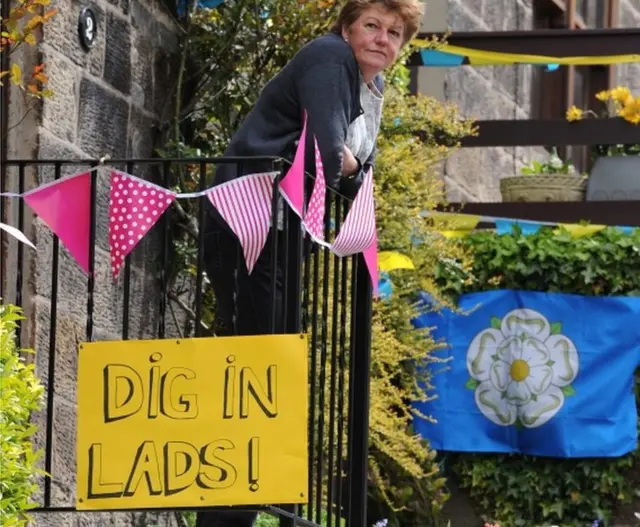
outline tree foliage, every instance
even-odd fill
[[[7,19],[0,18],[0,52],[9,55],[9,68],[5,70],[0,69],[0,86],[6,85],[8,79],[10,84],[21,91],[25,100],[26,113],[34,109],[38,100],[53,94],[46,86],[48,78],[45,72],[45,64],[37,64],[29,71],[25,71],[18,61],[14,60],[16,52],[25,45],[36,46],[38,32],[47,21],[56,14],[57,9],[46,9],[51,0],[18,0],[10,9],[9,15]],[[13,124],[11,128],[16,127],[19,122]]]
[[[491,232],[477,232],[459,242],[474,255],[473,264],[465,269],[449,262],[441,262],[437,268],[437,285],[453,299],[464,293],[501,289],[559,292],[593,296],[640,295],[640,276],[634,271],[640,264],[640,229],[629,235],[616,228],[608,228],[592,236],[574,237],[564,229],[543,228],[537,234],[523,235],[518,229],[512,234],[501,235]],[[640,449],[631,454],[617,459],[551,459],[520,455],[457,455],[452,463],[463,485],[477,502],[488,519],[498,521],[503,527],[554,524],[566,526],[584,526],[599,518],[610,520],[617,507],[634,499],[640,504]],[[636,383],[636,395],[640,401],[640,384]]]

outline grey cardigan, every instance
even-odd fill
[[[314,174],[314,160],[313,133],[316,137],[323,160],[326,184],[346,195],[355,195],[365,173],[374,162],[375,149],[367,160],[359,160],[362,167],[356,177],[342,178],[343,151],[350,124],[363,112],[360,102],[360,75],[356,59],[349,45],[338,35],[331,33],[318,38],[305,45],[280,72],[267,83],[254,107],[240,126],[225,152],[225,156],[280,156],[291,161],[296,149],[296,144],[302,131],[303,111],[307,110],[308,118],[305,159],[305,168],[308,173]],[[219,184],[246,174],[271,170],[271,164],[243,163],[241,169],[232,164],[220,164],[217,168],[214,184]],[[374,80],[379,90],[384,91],[382,78],[379,74]]]

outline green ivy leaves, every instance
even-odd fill
[[[546,227],[534,234],[524,236],[516,226],[512,234],[498,235],[492,232],[478,232],[460,240],[461,247],[473,255],[475,261],[469,270],[448,262],[439,262],[435,270],[436,282],[454,301],[461,294],[499,289],[513,289],[572,293],[586,295],[640,295],[640,229],[628,234],[614,228],[608,228],[596,234],[575,239],[566,231]],[[524,527],[553,524],[571,526],[589,525],[597,518],[611,519],[617,506],[638,498],[635,493],[638,484],[630,474],[640,471],[640,455],[637,450],[634,454],[615,459],[550,459],[519,455],[483,455],[461,454],[454,457],[453,468],[460,478],[462,487],[468,491],[482,510],[486,519],[499,522],[502,527]],[[562,334],[562,324],[554,321],[550,328],[551,334]],[[561,389],[566,398],[576,395],[575,389],[570,385]],[[491,317],[491,328],[500,329],[501,318]],[[471,379],[464,385],[469,389],[477,388],[477,381]],[[636,395],[640,402],[640,379],[636,385]]]

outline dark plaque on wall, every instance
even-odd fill
[[[95,42],[97,34],[97,21],[94,12],[89,8],[83,8],[80,13],[78,29],[81,45],[87,52],[92,48]]]

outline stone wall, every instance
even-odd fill
[[[176,77],[177,27],[161,0],[53,0],[59,12],[45,27],[36,59],[46,62],[54,97],[45,101],[39,111],[14,131],[10,143],[10,157],[71,160],[94,159],[109,156],[113,159],[152,157],[157,137],[158,124],[170,117],[172,85]],[[88,279],[64,248],[60,248],[57,302],[52,306],[52,278],[53,238],[49,229],[26,209],[26,231],[37,247],[37,253],[27,252],[23,303],[28,318],[23,342],[35,347],[37,372],[50,390],[47,380],[51,337],[51,311],[56,309],[54,422],[53,431],[52,507],[71,507],[75,502],[76,378],[78,344],[87,340]],[[116,282],[111,275],[107,233],[109,178],[107,168],[97,172],[97,203],[94,306],[91,320],[93,340],[121,339],[123,323],[123,271]],[[130,338],[149,338],[154,336],[158,324],[159,298],[157,275],[157,233],[151,232],[135,250],[132,262],[128,324]],[[73,525],[94,526],[175,525],[175,514],[156,517],[145,514],[106,513],[100,514],[37,514],[36,524],[49,527]],[[97,18],[97,37],[93,48],[85,52],[78,37],[79,14],[83,7],[91,7]],[[28,171],[27,190],[53,179],[52,166]],[[36,443],[38,447],[44,447],[46,416],[44,412],[36,418],[40,427]],[[178,332],[167,313],[168,336]],[[63,169],[63,175],[77,172],[85,167],[77,166]],[[18,97],[12,97],[14,113],[20,113]],[[136,167],[132,173],[142,176],[142,167]],[[16,182],[10,173],[9,182]]]
[[[465,66],[453,68],[423,68],[418,73],[418,90],[457,104],[464,116],[479,119],[528,119],[531,115],[531,98],[534,67],[530,66],[510,66],[478,67]],[[534,159],[544,159],[547,154],[543,148],[474,148],[459,151],[445,164],[443,174],[449,198],[454,201],[500,201],[499,182],[501,178],[519,173],[520,168]],[[523,30],[532,29],[533,0],[428,0],[423,30],[442,31],[448,29],[455,31]],[[620,0],[619,27],[638,27],[640,23],[640,0]],[[640,93],[640,64],[635,63],[617,67],[618,83],[629,86],[636,93]]]
[[[492,66],[478,67],[464,66],[445,70],[444,95],[447,101],[456,103],[464,116],[479,119],[529,119],[531,112],[531,92],[533,68],[529,66]],[[542,148],[469,148],[455,153],[445,166],[444,175],[450,199],[456,201],[500,201],[499,180],[504,177],[518,174],[521,166],[546,155]],[[472,1],[450,0],[448,4],[447,27],[454,31],[524,30],[532,28],[532,2],[528,0],[476,0]]]
[[[620,27],[635,28],[640,27],[640,0],[620,0],[620,10],[618,17]],[[623,65],[617,67],[617,78],[619,84],[628,86],[634,94],[640,96],[640,63],[634,63]]]

